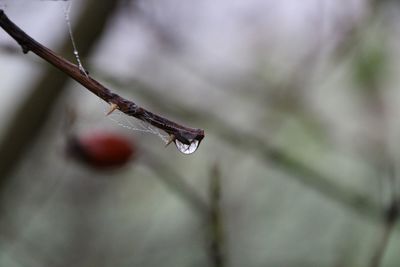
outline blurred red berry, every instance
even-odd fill
[[[68,142],[67,149],[68,153],[76,159],[95,169],[115,169],[123,166],[131,160],[135,155],[135,148],[131,140],[117,133],[95,132],[72,137]]]

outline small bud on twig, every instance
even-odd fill
[[[108,116],[113,113],[117,108],[118,110],[118,105],[114,103],[112,103],[110,104],[110,108],[109,110],[106,114],[106,116]]]

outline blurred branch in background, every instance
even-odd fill
[[[209,234],[209,255],[212,267],[223,267],[227,266],[226,261],[226,249],[224,231],[224,227],[222,215],[221,200],[221,190],[222,192],[221,175],[219,166],[216,162],[211,170],[210,177],[209,195],[210,201],[210,206],[208,218]]]
[[[386,223],[384,224],[380,239],[377,242],[376,246],[376,250],[372,255],[370,266],[371,267],[377,267],[382,266],[382,263],[384,258],[385,252],[387,248],[395,227],[398,221],[399,209],[399,201],[394,201],[392,205],[388,208],[387,214]]]
[[[37,137],[50,115],[53,108],[63,92],[65,86],[70,78],[49,65],[47,65],[43,74],[33,86],[30,92],[21,104],[15,111],[9,125],[0,140],[0,197],[2,192],[6,186],[10,175],[24,155],[34,143]],[[101,36],[107,22],[112,15],[119,1],[101,1],[91,0],[85,2],[85,7],[80,15],[73,32],[77,40],[80,53],[84,57],[89,54],[91,50]],[[62,47],[56,50],[65,55],[72,54],[71,45],[71,40],[67,37],[62,43]]]
[[[181,198],[184,203],[188,204],[193,212],[198,216],[199,220],[204,220],[204,224],[206,225],[206,243],[210,262],[212,267],[222,267],[226,266],[226,254],[224,230],[223,223],[221,205],[221,191],[222,187],[220,170],[218,165],[214,165],[210,172],[209,185],[209,204],[206,203],[193,188],[189,186],[179,174],[161,160],[158,156],[147,151],[144,156],[144,163],[148,166],[151,171],[155,173],[157,178],[162,182],[170,189],[172,193]]]

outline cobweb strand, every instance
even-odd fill
[[[87,77],[87,73],[80,59],[79,53],[77,47],[74,36],[72,30],[70,18],[70,13],[72,5],[72,1],[64,1],[66,2],[65,5],[63,5],[64,16],[70,38],[73,48],[73,53],[75,57],[79,68],[81,72],[83,72]]]
[[[130,117],[120,111],[117,110],[115,111],[109,115],[107,115],[107,118],[116,123],[120,126],[129,130],[133,131],[137,131],[145,133],[149,133],[157,136],[166,144],[168,143],[170,138],[168,134],[162,132],[162,131],[146,122],[141,121],[132,117]],[[107,114],[107,110],[105,110],[104,112],[105,116]]]

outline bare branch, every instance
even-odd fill
[[[31,51],[57,68],[81,84],[90,91],[111,105],[116,106],[119,110],[128,115],[148,123],[168,133],[179,149],[181,146],[189,148],[195,143],[196,149],[204,137],[204,130],[186,127],[151,112],[124,98],[113,92],[88,75],[88,73],[84,73],[75,65],[55,53],[51,50],[37,42],[23,31],[7,17],[3,10],[0,9],[0,25],[21,47],[24,53]]]

